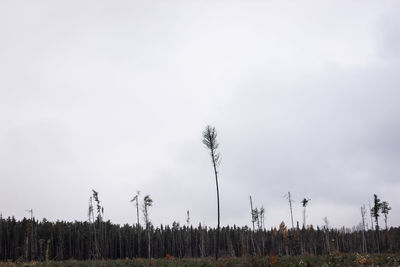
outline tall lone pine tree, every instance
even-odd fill
[[[218,151],[217,153],[217,149],[219,145],[217,142],[217,133],[215,129],[216,128],[209,125],[208,125],[203,132],[203,139],[202,141],[205,146],[209,149],[211,157],[214,170],[215,178],[216,182],[217,200],[218,223],[217,230],[217,238],[216,236],[217,242],[216,246],[215,255],[216,259],[218,259],[219,245],[220,237],[219,239],[220,225],[220,204],[219,199],[218,176],[218,172],[217,167],[219,166],[220,162],[220,155]]]

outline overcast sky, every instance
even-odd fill
[[[371,201],[374,193],[391,205],[389,224],[398,226],[400,222],[400,44],[400,1],[153,1],[32,1],[0,0],[0,212],[5,216],[27,217],[25,210],[33,207],[36,218],[52,220],[86,220],[91,189],[97,190],[105,210],[105,218],[117,223],[132,223],[136,221],[135,209],[129,201],[138,189],[155,200],[150,216],[155,225],[176,222],[183,224],[188,209],[193,224],[203,223],[214,226],[217,218],[215,183],[210,156],[201,141],[201,134],[207,123],[216,126],[222,159],[220,170],[221,225],[250,225],[249,194],[257,206],[265,205],[267,227],[276,226],[282,221],[290,222],[289,207],[284,195],[290,190],[294,199],[294,220],[302,221],[301,198],[311,198],[307,212],[307,222],[321,226],[326,215],[332,226],[352,226],[361,223],[360,206]]]

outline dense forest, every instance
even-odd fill
[[[16,259],[33,260],[100,259],[109,259],[141,257],[148,257],[148,250],[150,246],[150,257],[158,258],[171,256],[178,257],[203,257],[214,256],[217,229],[203,226],[182,226],[175,222],[172,226],[164,226],[156,227],[149,225],[148,229],[135,225],[120,225],[98,220],[94,222],[66,222],[62,221],[50,222],[46,220],[24,219],[19,221],[14,218],[0,218],[0,260]],[[302,227],[288,228],[282,222],[278,229],[273,228],[268,230],[260,228],[255,230],[247,227],[221,227],[220,232],[220,254],[228,256],[269,255],[291,255],[308,254],[319,255],[334,251],[344,252],[393,253],[400,253],[400,228],[396,227],[378,231],[374,230],[363,231],[355,229],[329,229],[310,226],[306,228]]]

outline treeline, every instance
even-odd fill
[[[170,257],[206,257],[215,255],[217,240],[217,229],[200,225],[196,227],[180,226],[177,222],[170,226],[155,227],[150,224],[147,229],[137,225],[132,226],[128,225],[120,226],[109,221],[81,222],[66,222],[62,221],[52,222],[45,220],[25,219],[18,221],[14,218],[0,218],[0,260],[58,260],[75,259],[80,260],[105,258],[109,259],[141,257],[148,257],[148,248],[151,247],[150,256],[155,258]],[[219,250],[221,255],[232,256],[263,255],[289,255],[310,254],[319,255],[334,251],[344,252],[391,253],[400,253],[400,227],[377,231],[370,230],[366,231],[345,229],[314,228],[310,225],[307,229],[297,227],[288,229],[282,221],[278,229],[258,229],[254,231],[247,227],[222,227],[220,231]]]

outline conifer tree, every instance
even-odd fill
[[[391,207],[390,207],[388,202],[387,201],[383,201],[381,207],[381,212],[384,216],[385,226],[386,231],[387,229],[387,218],[388,214],[391,209]]]
[[[371,210],[371,217],[372,215],[375,219],[375,227],[378,232],[379,229],[379,214],[381,210],[382,206],[382,202],[381,201],[377,196],[378,195],[374,194],[374,205]]]
[[[215,254],[216,259],[218,259],[219,246],[220,236],[219,238],[220,228],[220,203],[219,198],[218,175],[218,171],[217,169],[220,164],[221,159],[220,156],[219,152],[217,152],[219,145],[217,141],[217,133],[215,127],[208,125],[202,133],[203,137],[202,141],[203,143],[209,150],[213,166],[216,183],[217,201],[218,224],[217,229],[217,235],[216,239],[217,239],[216,245]]]
[[[150,195],[146,195],[143,200],[143,205],[142,209],[146,226],[146,228],[148,239],[148,258],[152,257],[151,256],[151,245],[150,240],[151,242],[150,235],[150,226],[149,211],[149,207],[151,207],[153,203],[153,201],[150,197]]]
[[[306,206],[307,206],[309,201],[311,200],[309,199],[304,198],[301,202],[303,207],[303,227],[306,228]]]

